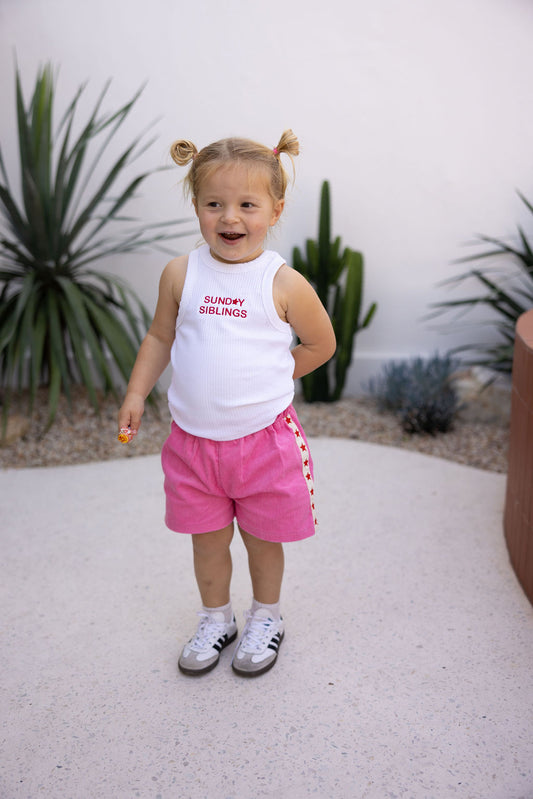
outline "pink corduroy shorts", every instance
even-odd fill
[[[304,539],[314,534],[316,526],[312,461],[305,436],[291,405],[269,427],[239,439],[228,441],[216,441],[190,435],[173,423],[171,432],[162,449],[162,465],[165,476],[166,510],[165,524],[173,531],[194,534],[216,531],[227,526],[236,518],[240,527],[249,534],[266,541],[287,542]]]

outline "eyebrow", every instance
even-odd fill
[[[258,202],[262,199],[262,195],[258,194],[250,193],[246,193],[239,196],[238,197],[239,202],[254,201]],[[202,201],[206,201],[221,200],[222,196],[215,192],[210,192],[202,195]]]

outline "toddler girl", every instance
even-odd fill
[[[192,534],[194,569],[202,604],[198,629],[183,649],[178,664],[183,674],[202,675],[217,665],[221,650],[237,638],[237,628],[230,601],[231,549],[235,518],[247,551],[254,599],[232,661],[233,670],[244,677],[262,674],[274,665],[285,630],[279,605],[284,564],[283,543],[313,536],[316,523],[311,459],[304,434],[293,408],[294,380],[314,370],[333,355],[336,343],[329,317],[310,284],[275,252],[263,249],[265,238],[283,211],[287,177],[280,155],[298,155],[298,140],[289,129],[273,149],[246,139],[224,139],[198,150],[190,141],[178,140],[170,150],[177,165],[192,164],[185,180],[206,244],[169,262],[162,273],[155,316],[138,354],[119,415],[119,426],[138,432],[146,398],[171,359],[173,369],[168,398],[173,422],[162,452],[166,499],[166,525],[174,531]],[[301,342],[293,347],[293,330]]]

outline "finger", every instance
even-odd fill
[[[130,427],[133,435],[136,435],[141,425],[142,413],[132,412],[130,420]]]
[[[132,428],[132,421],[131,412],[121,409],[118,416],[118,427],[120,431],[123,428]]]

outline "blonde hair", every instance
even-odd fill
[[[291,129],[284,131],[276,147],[271,148],[251,140],[242,138],[227,138],[208,145],[199,151],[191,141],[183,139],[175,141],[170,148],[171,157],[178,165],[182,166],[193,163],[185,178],[185,188],[192,198],[197,198],[201,185],[215,169],[235,162],[265,169],[269,176],[269,190],[274,202],[284,199],[288,181],[288,176],[281,162],[281,155],[284,153],[288,155],[294,168],[293,156],[299,155],[299,141]]]

